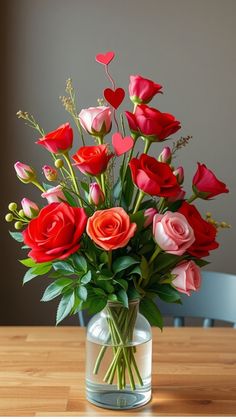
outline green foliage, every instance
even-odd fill
[[[135,264],[137,264],[140,262],[129,256],[122,256],[118,258],[114,261],[114,262],[112,266],[113,268],[113,272],[116,274],[130,267]]]
[[[122,303],[123,306],[127,308],[128,308],[129,304],[128,302],[128,298],[127,294],[124,289],[120,289],[117,293],[117,298],[120,303]]]
[[[75,298],[74,290],[69,290],[69,291],[65,293],[62,297],[57,308],[56,321],[57,326],[63,319],[69,315],[74,306]]]
[[[131,222],[132,222],[136,223],[137,227],[137,231],[141,231],[143,228],[145,220],[144,212],[143,211],[139,211],[133,214],[131,214],[130,218]]]
[[[86,260],[83,256],[76,253],[72,256],[73,267],[74,266],[76,271],[83,272],[87,272],[87,262]]]
[[[161,299],[169,303],[179,303],[180,301],[180,295],[177,290],[176,290],[169,284],[164,284],[156,283],[150,286],[150,288],[146,291],[155,293]]]
[[[59,271],[66,274],[71,274],[75,273],[75,270],[71,264],[67,262],[62,261],[58,261],[53,263],[53,267],[55,271]]]
[[[29,269],[25,274],[23,278],[23,285],[28,282],[32,279],[40,275],[43,275],[49,272],[50,271],[52,266],[50,262],[45,262],[47,263],[43,263],[37,264]]]
[[[74,197],[65,189],[63,189],[63,192],[67,201],[72,207],[76,207],[78,206]]]
[[[77,290],[77,294],[79,298],[83,301],[86,301],[88,292],[87,293],[87,288],[83,285],[79,285],[81,286],[78,286]]]
[[[21,232],[13,232],[9,231],[9,233],[13,239],[17,241],[18,242],[23,242],[23,236]]]
[[[85,285],[86,284],[90,282],[92,277],[92,274],[90,270],[88,272],[82,276],[80,280],[81,284]]]
[[[68,278],[63,278],[59,279],[50,284],[45,290],[43,295],[41,299],[42,302],[46,302],[50,301],[55,298],[62,294],[63,290],[67,287],[73,284],[73,280]]]
[[[153,300],[147,297],[145,297],[141,300],[140,305],[140,311],[146,318],[152,326],[155,326],[159,327],[162,331],[163,325],[163,319],[159,309],[153,301]]]

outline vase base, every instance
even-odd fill
[[[117,390],[115,387],[113,391],[107,386],[97,386],[100,387],[104,387],[96,390],[96,386],[91,390],[91,383],[87,389],[87,400],[91,403],[95,405],[106,409],[119,410],[134,409],[142,406],[149,402],[151,398],[151,389],[137,389],[134,391],[128,389],[126,390]]]

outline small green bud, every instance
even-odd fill
[[[19,212],[19,216],[22,217],[26,216],[25,215],[23,210],[22,208]]]
[[[13,202],[8,205],[8,209],[11,211],[16,211],[17,207],[17,204],[14,202]]]
[[[13,215],[11,213],[7,213],[9,214],[6,214],[5,219],[8,223],[9,222],[13,221]]]
[[[64,166],[64,163],[62,159],[58,159],[56,160],[55,160],[54,164],[56,168],[60,169],[61,168]]]
[[[20,230],[23,226],[23,224],[19,221],[17,221],[14,225],[14,226],[16,230]]]

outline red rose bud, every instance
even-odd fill
[[[36,203],[35,203],[27,198],[23,198],[21,202],[21,204],[24,214],[29,218],[33,218],[37,216],[40,210]]]
[[[42,197],[47,199],[48,203],[50,204],[50,203],[66,201],[66,198],[63,192],[63,189],[61,185],[58,185],[58,186],[51,188],[50,188],[45,192],[41,194]]]
[[[136,108],[135,113],[133,114],[127,111],[125,112],[128,122],[130,129],[133,133],[138,133],[142,136],[149,139],[149,141],[154,141],[158,142],[163,141],[169,136],[173,134],[178,131],[181,127],[180,122],[172,115],[167,113],[163,113],[157,110],[146,105],[138,105]]]
[[[144,211],[145,222],[144,220],[144,228],[145,228],[152,224],[154,215],[158,212],[157,211],[155,208],[149,208]]]
[[[36,174],[33,168],[25,164],[20,162],[16,162],[14,165],[15,170],[18,177],[23,183],[29,183],[36,179]]]
[[[50,152],[56,154],[62,154],[66,152],[70,149],[71,149],[73,141],[73,131],[69,124],[70,123],[65,123],[55,130],[47,134],[42,138],[37,141],[36,143],[42,146]]]
[[[178,167],[175,171],[174,169],[173,173],[176,177],[179,184],[181,185],[183,183],[184,179],[184,171],[183,167],[179,166],[181,167]]]
[[[148,79],[146,79],[139,75],[130,75],[129,93],[131,101],[135,104],[147,103],[151,101],[154,96],[159,93],[161,93],[162,86]]]
[[[101,205],[104,201],[105,199],[104,194],[100,187],[98,183],[94,182],[95,183],[91,183],[89,189],[89,200],[90,204],[95,204],[93,205],[97,206]]]
[[[198,163],[198,167],[193,179],[192,183],[193,191],[197,196],[203,199],[209,199],[214,197],[222,193],[228,193],[229,191],[225,183],[217,179],[215,175],[212,171],[207,168],[205,164]]]
[[[109,107],[101,106],[96,107],[91,107],[87,109],[82,109],[79,115],[79,119],[82,126],[88,133],[94,136],[99,136],[97,137],[103,136],[110,132],[112,123],[111,116],[111,111]]]
[[[172,156],[170,147],[166,146],[168,147],[164,147],[162,151],[158,157],[158,161],[164,163],[170,164],[171,162]]]
[[[57,170],[54,168],[50,166],[46,165],[42,167],[43,171],[43,172],[46,179],[51,182],[52,181],[56,181],[58,176]]]
[[[109,161],[113,156],[113,154],[109,154],[108,147],[105,143],[101,145],[93,146],[84,146],[79,149],[76,154],[72,157],[75,162],[76,167],[83,173],[95,176],[99,175],[104,172],[107,168]]]
[[[154,158],[149,156],[146,154],[142,154],[139,158],[132,158],[129,164],[133,181],[137,187],[145,193],[150,195],[164,197],[170,197],[178,195],[180,191],[180,187],[178,184],[177,180],[168,164],[159,162]]]

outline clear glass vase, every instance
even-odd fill
[[[119,303],[109,303],[104,310],[94,316],[90,321],[87,328],[86,359],[86,383],[87,399],[94,404],[101,407],[111,409],[129,409],[139,407],[147,403],[151,398],[151,378],[152,356],[152,334],[150,325],[143,315],[139,314],[139,300],[129,301],[129,308],[126,308]]]

